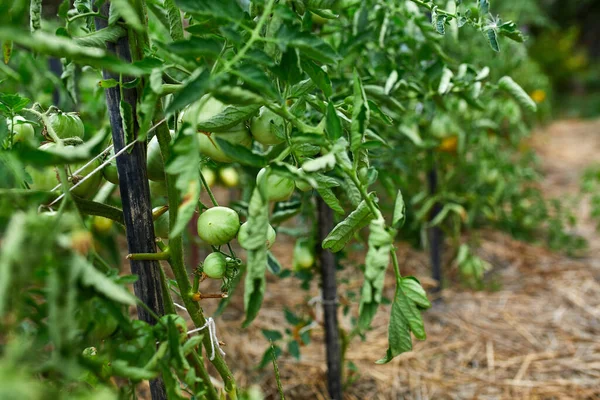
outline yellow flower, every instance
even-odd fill
[[[546,93],[545,91],[540,89],[536,89],[531,93],[531,97],[536,103],[540,103],[544,101],[546,97]]]

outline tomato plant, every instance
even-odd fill
[[[22,332],[30,319],[35,326],[27,329],[36,340],[14,339],[10,346],[28,348],[31,355],[44,348],[48,363],[25,362],[28,376],[60,376],[52,390],[96,390],[133,398],[137,382],[149,380],[153,399],[194,397],[238,399],[238,388],[218,340],[215,320],[206,315],[201,302],[222,298],[221,308],[244,286],[245,327],[259,317],[270,273],[282,279],[293,272],[305,288],[319,275],[326,316],[330,395],[341,399],[341,358],[337,325],[336,269],[350,242],[368,227],[364,268],[355,272],[363,281],[352,312],[354,326],[347,340],[366,335],[384,299],[384,284],[390,264],[394,283],[387,348],[382,350],[381,364],[412,348],[412,336],[423,341],[427,337],[421,314],[431,303],[416,277],[403,276],[394,246],[397,234],[413,239],[426,229],[442,229],[458,242],[462,228],[502,217],[502,212],[528,213],[515,204],[530,170],[509,168],[519,138],[535,119],[536,102],[503,70],[495,71],[490,55],[509,39],[519,43],[525,39],[514,22],[492,17],[489,1],[450,2],[373,0],[213,1],[172,0],[146,1],[63,2],[54,21],[42,21],[41,0],[17,1],[0,5],[0,36],[7,65],[2,70],[19,90],[0,94],[0,128],[7,185],[0,209],[6,226],[0,264],[11,280],[0,282],[0,318],[11,312],[9,332]],[[14,80],[16,61],[38,57],[61,59],[60,104],[52,104],[47,95],[29,100],[27,89]],[[121,265],[117,243],[106,244],[107,233],[125,233],[132,276],[120,276],[104,254],[117,253],[115,266]],[[463,246],[456,261],[470,282],[481,279],[485,265]],[[286,234],[295,240],[292,265],[283,266],[270,249],[290,242],[275,237]],[[218,169],[220,181],[241,194],[232,204],[220,204],[212,190]],[[204,246],[209,255],[198,265],[187,266],[184,257],[189,243]],[[464,26],[479,35],[465,35],[483,55],[480,59],[460,52]],[[205,367],[204,356],[212,363],[224,384],[220,395]],[[220,293],[206,293],[204,277],[223,280]],[[189,336],[177,310],[186,311],[199,336]],[[300,357],[298,328],[289,348],[292,355]],[[128,308],[136,305],[140,320],[131,320]],[[500,173],[505,172],[517,189],[507,187]],[[114,226],[104,228],[98,217],[113,220]],[[86,234],[90,225],[105,237]],[[89,315],[107,316],[105,326]],[[289,315],[296,328],[305,321]],[[20,24],[29,14],[29,31]],[[132,282],[136,298],[125,288]],[[60,373],[60,364],[74,367]],[[282,353],[276,345],[269,352]]]

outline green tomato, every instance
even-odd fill
[[[248,222],[244,222],[246,223],[242,224],[239,230],[237,238],[239,243],[242,248],[247,249],[248,242],[249,236],[249,231]],[[269,223],[267,232],[266,245],[267,249],[271,248],[275,242],[276,238],[276,231]]]
[[[113,225],[113,221],[111,219],[99,216],[94,216],[92,220],[92,225],[95,231],[99,233],[104,235],[108,234],[111,230]]]
[[[252,138],[244,124],[239,124],[224,132],[212,133],[198,132],[198,138],[201,153],[218,162],[232,162],[233,160],[223,152],[215,139],[219,137],[232,143],[241,145],[249,148],[252,142]],[[191,105],[182,115],[181,119],[192,124],[208,120],[223,111],[227,106],[215,98],[205,95],[197,102]]]
[[[216,140],[217,137],[225,140],[233,144],[238,144],[247,148],[251,147],[252,139],[246,128],[242,125],[239,125],[236,130],[231,130],[226,132],[212,133],[211,132],[210,137],[204,133],[198,133],[199,147],[201,153],[215,161],[227,163],[235,161],[232,158],[225,154],[221,147]]]
[[[169,211],[167,211],[158,217],[154,222],[154,226],[155,236],[158,238],[168,239],[169,237],[170,226],[169,223]]]
[[[262,106],[260,110],[259,115],[253,118],[250,127],[251,133],[255,140],[264,145],[275,145],[283,142],[284,140],[278,137],[275,132],[278,128],[282,130],[284,123],[283,119],[266,107]]]
[[[214,252],[206,257],[203,263],[203,271],[209,278],[216,279],[220,279],[224,276],[226,269],[226,259],[224,255],[220,253]]]
[[[216,246],[226,244],[235,238],[240,226],[239,215],[232,208],[218,206],[209,209],[203,212],[198,219],[197,226],[198,234],[201,239],[210,245]]]
[[[165,179],[164,164],[158,140],[155,135],[148,144],[147,149],[147,175],[149,180],[156,181],[164,181]]]
[[[102,173],[104,178],[108,181],[112,183],[117,185],[119,184],[119,180],[117,167],[113,159],[113,161],[106,165],[103,169]]]
[[[24,122],[26,119],[20,116],[14,116],[14,127],[13,122],[9,117],[6,121],[8,126],[8,131],[14,133],[13,138],[13,143],[22,142],[26,142],[30,143],[33,141],[35,132],[32,124]]]
[[[295,188],[295,184],[293,180],[285,177],[283,177],[272,173],[268,176],[266,184],[267,194],[268,200],[273,201],[283,201],[288,199],[292,194]],[[266,173],[266,169],[262,168],[257,175],[257,183],[260,185],[264,184],[262,182]]]
[[[85,177],[92,173],[97,168],[101,165],[100,160],[96,159],[89,165],[75,174],[75,172],[88,163],[86,162],[69,165],[67,167],[67,174],[70,185],[72,186],[76,184]],[[88,178],[76,188],[71,191],[75,196],[83,198],[91,198],[97,191],[102,181],[102,174],[98,172]],[[56,147],[56,143],[47,143],[39,147],[40,150],[52,150]],[[70,145],[64,147],[63,151],[66,152],[72,151],[75,147]],[[57,179],[57,183],[59,183],[60,174],[55,174]]]
[[[45,167],[42,169],[37,169],[31,166],[26,166],[25,171],[30,175],[32,179],[32,183],[29,185],[32,190],[45,191],[49,191],[53,189],[58,183],[57,172],[55,167]]]
[[[209,167],[205,167],[203,168],[202,168],[201,172],[208,186],[211,187],[213,186],[216,180],[216,176],[214,171],[210,168]]]
[[[149,181],[149,186],[151,198],[167,197],[167,188],[165,182]]]
[[[308,269],[312,267],[315,261],[314,256],[311,250],[307,245],[305,241],[297,240],[294,248],[293,259],[293,268],[296,272]]]
[[[219,169],[219,177],[222,183],[227,187],[232,188],[238,186],[239,182],[239,175],[237,171],[234,167],[227,167]]]
[[[77,113],[67,113],[60,112],[49,115],[49,117],[51,126],[56,133],[58,137],[63,139],[67,138],[75,137],[84,138],[84,126],[82,121]]]

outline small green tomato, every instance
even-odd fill
[[[252,135],[255,139],[255,140],[264,145],[275,145],[283,142],[283,139],[279,138],[275,133],[278,128],[283,129],[284,122],[282,118],[263,105],[260,110],[259,115],[253,118],[251,124],[250,128]]]
[[[224,276],[226,269],[227,264],[225,256],[221,253],[213,252],[206,257],[203,263],[203,271],[209,278],[214,279],[220,279]]]
[[[8,131],[14,133],[13,138],[13,143],[22,142],[26,142],[31,143],[34,138],[34,129],[32,124],[26,122],[25,123],[26,119],[20,116],[14,116],[14,127],[13,124],[13,120],[9,118],[6,120],[8,127]]]
[[[288,178],[284,177],[271,173],[267,178],[266,187],[268,195],[268,200],[273,201],[283,201],[288,199],[292,194],[295,188],[295,184],[293,180]],[[267,171],[263,167],[257,175],[257,184],[262,185]]]
[[[214,171],[214,170],[208,167],[203,167],[201,171],[202,174],[208,186],[211,187],[213,186],[216,180],[216,175]]]
[[[108,164],[103,168],[102,173],[103,177],[108,181],[118,186],[119,182],[118,172],[116,164],[113,159],[113,161]]]
[[[234,167],[224,167],[219,170],[219,177],[222,183],[227,187],[232,188],[238,186],[239,182],[239,175],[237,171]]]
[[[149,181],[149,186],[151,198],[167,197],[167,188],[165,182]]]
[[[240,227],[239,215],[233,209],[226,207],[218,206],[209,209],[203,212],[198,219],[197,225],[198,235],[202,240],[211,245],[217,246],[225,244],[235,238]]]
[[[242,224],[239,230],[237,238],[239,243],[242,248],[247,249],[248,247],[249,231],[248,222],[244,222],[246,223]],[[276,238],[276,232],[274,228],[269,224],[267,232],[266,245],[267,249],[271,248],[275,242]]]
[[[313,265],[315,260],[313,254],[311,250],[304,241],[298,240],[295,245],[294,249],[293,258],[293,267],[294,271],[298,272],[303,270],[310,269]]]
[[[154,221],[154,225],[155,235],[158,238],[169,239],[169,211],[167,211],[161,215]],[[157,209],[153,210],[154,211]]]

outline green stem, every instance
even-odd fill
[[[124,221],[123,212],[119,208],[97,202],[88,200],[81,198],[73,196],[73,198],[77,207],[81,213],[94,216],[99,216],[107,218],[120,224],[124,226],[125,225]]]
[[[225,64],[221,72],[224,73],[228,72],[231,68],[234,65],[244,57],[246,52],[250,49],[256,40],[260,38],[260,33],[264,25],[267,21],[270,16],[275,0],[270,0],[265,7],[263,13],[260,18],[249,39],[241,50],[229,61]]]
[[[169,287],[168,281],[162,265],[160,265],[160,271],[161,285],[164,298],[164,304],[165,314],[177,314],[177,312],[170,292]]]
[[[213,203],[213,206],[218,206],[218,203],[212,192],[201,171],[200,172],[200,176],[202,183],[206,190],[212,203]]]
[[[394,270],[395,275],[398,282],[400,281],[402,277],[400,271],[399,265],[396,252],[395,250],[395,246],[392,245],[392,249],[391,247],[390,252],[392,259],[392,263]]]
[[[197,376],[205,383],[205,387],[207,391],[205,394],[205,397],[210,400],[219,400],[218,394],[214,388],[213,384],[211,383],[210,376],[204,364],[202,357],[194,350],[188,357],[188,360],[193,366]]]
[[[358,189],[360,193],[362,198],[365,202],[376,219],[383,218],[381,212],[378,208],[373,200],[369,195],[354,172],[354,171],[347,167],[342,167],[344,172],[352,181]],[[342,164],[339,159],[338,161],[341,165]]]
[[[154,261],[167,260],[170,258],[170,254],[169,250],[164,252],[150,253],[134,253],[128,254],[126,258],[129,260],[142,261],[148,261],[146,260]]]
[[[169,260],[173,273],[177,282],[183,303],[196,327],[200,327],[206,324],[206,319],[201,308],[188,294],[192,293],[192,286],[188,276],[184,260],[182,234],[170,238],[169,247],[171,252],[171,256]],[[235,381],[233,375],[219,352],[215,352],[215,357],[212,363],[217,370],[224,381],[226,390],[232,399],[237,397],[237,390]],[[166,124],[161,124],[157,129],[157,136],[163,159],[169,159],[170,153],[170,134]],[[180,194],[173,179],[167,174],[165,180],[167,188],[168,199],[170,204],[179,204],[180,200]],[[177,217],[177,207],[171,207],[169,215],[171,227],[175,225]],[[203,344],[208,352],[211,347],[211,339],[209,335],[204,335],[203,340]],[[162,118],[162,109],[157,108],[157,119]],[[204,184],[206,183],[201,175]]]
[[[431,11],[433,9],[434,5],[434,4],[427,3],[421,0],[410,0],[415,3],[424,7]],[[453,18],[458,19],[457,15],[443,10],[438,9],[435,11],[439,14],[445,15]]]
[[[69,23],[69,24],[76,20],[80,18],[89,17],[96,17],[104,19],[106,19],[108,18],[100,13],[93,12],[89,12],[87,13],[79,14],[69,19],[67,19],[67,23]]]

